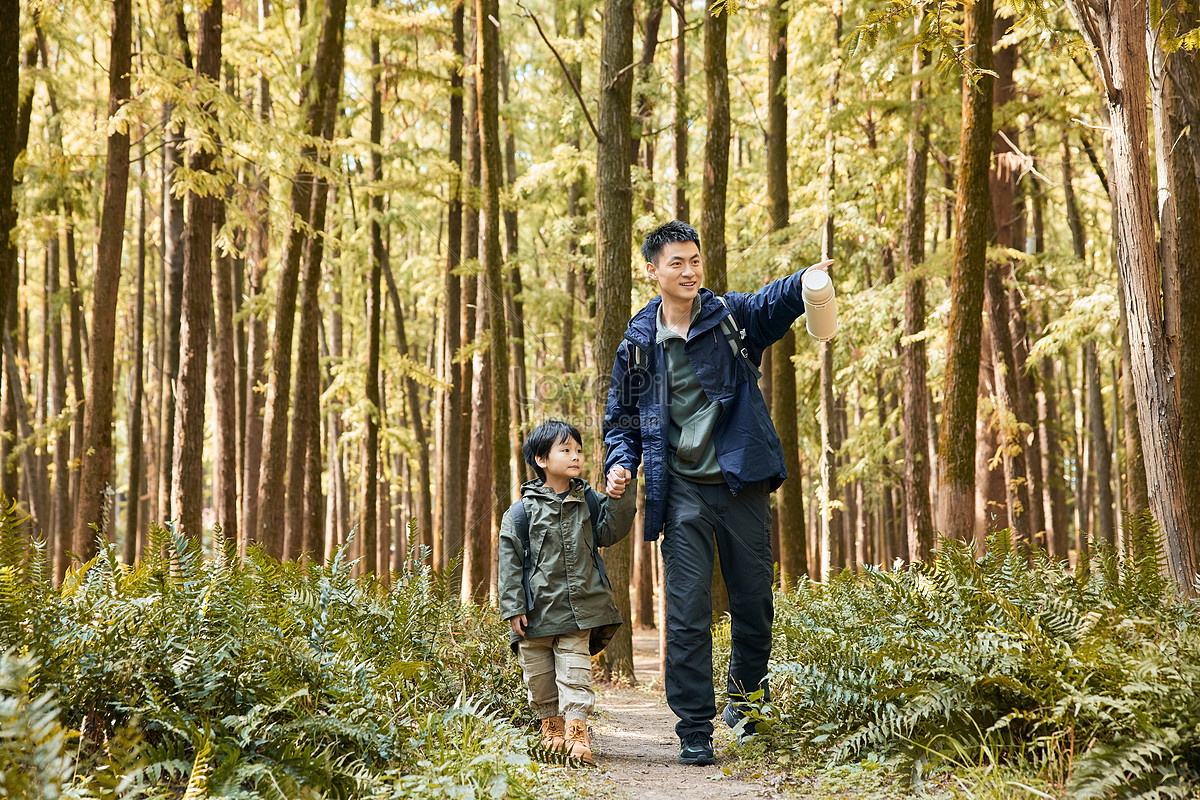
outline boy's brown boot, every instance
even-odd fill
[[[579,759],[589,766],[593,766],[595,762],[593,758],[590,740],[587,730],[586,721],[581,719],[570,719],[566,725],[566,734],[565,741],[568,755]]]
[[[541,719],[542,745],[544,749],[559,751],[563,750],[566,736],[564,716],[553,716]]]

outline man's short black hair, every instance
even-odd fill
[[[553,447],[560,442],[571,438],[582,446],[581,434],[575,426],[563,420],[550,419],[540,425],[531,432],[523,444],[522,450],[525,460],[534,470],[540,480],[545,481],[546,477],[544,471],[536,462],[536,458],[546,458]]]
[[[645,237],[641,250],[646,262],[657,264],[657,259],[666,245],[675,242],[694,242],[699,249],[700,241],[697,230],[687,223],[677,220],[672,220],[649,232]]]

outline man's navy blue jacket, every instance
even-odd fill
[[[744,358],[734,352],[720,327],[727,308],[744,334],[743,346],[756,367],[765,348],[781,338],[804,311],[800,272],[773,282],[753,294],[727,292],[724,303],[708,289],[700,289],[701,310],[688,333],[685,350],[708,399],[722,404],[723,411],[713,437],[717,459],[729,488],[735,495],[747,486],[766,481],[773,492],[787,476],[781,445],[754,373]],[[640,461],[645,460],[646,502],[644,536],[647,541],[657,540],[665,525],[670,413],[664,350],[655,340],[661,297],[653,299],[633,317],[615,356],[604,422],[606,451],[605,474],[616,464],[636,473]],[[633,367],[634,345],[643,353],[644,368]]]

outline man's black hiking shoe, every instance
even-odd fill
[[[736,733],[738,746],[742,745],[757,734],[757,721],[747,720],[732,703],[728,703],[723,710],[722,718],[726,725]],[[744,720],[745,724],[740,731],[738,727]]]
[[[714,763],[714,754],[711,736],[703,731],[698,731],[685,735],[682,739],[678,760],[680,764],[689,765],[710,765]]]

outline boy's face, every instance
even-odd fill
[[[555,443],[545,457],[540,456],[535,458],[536,463],[546,474],[548,480],[558,479],[559,480],[579,477],[583,467],[583,449],[581,443],[568,436]]]
[[[664,246],[658,256],[657,263],[651,262],[646,263],[646,270],[652,280],[656,282],[663,298],[682,303],[691,303],[696,296],[703,282],[704,274],[699,248],[694,242],[671,242]]]

